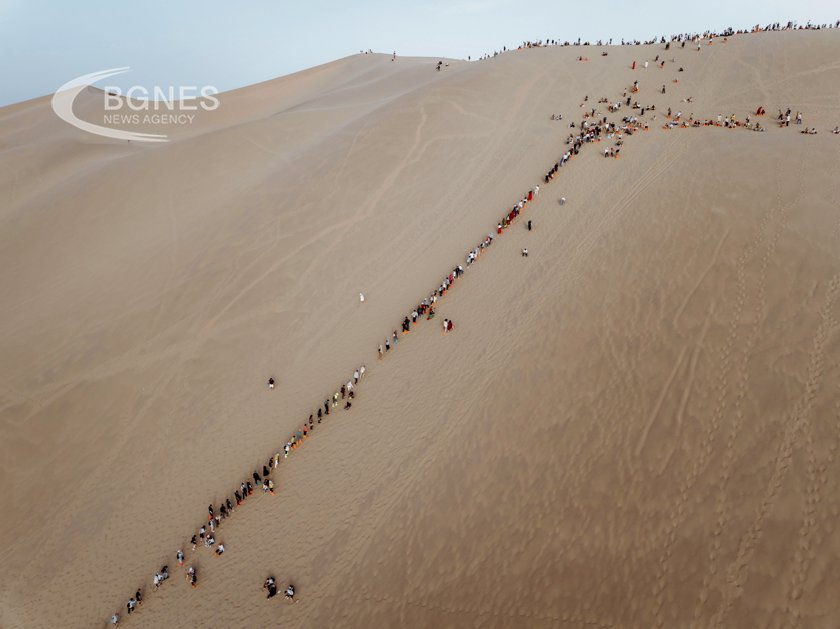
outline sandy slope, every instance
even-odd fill
[[[752,34],[696,51],[637,46],[574,62],[581,49],[534,49],[434,73],[432,60],[360,56],[224,95],[219,111],[165,146],[133,147],[85,136],[52,117],[45,98],[0,110],[0,432],[0,486],[8,504],[0,519],[4,574],[0,579],[0,626],[97,626],[142,583],[149,599],[127,625],[152,626],[689,626],[832,626],[840,623],[838,500],[840,313],[840,140],[826,131],[840,122],[838,32]],[[438,313],[456,320],[456,333],[442,338],[437,325],[420,325],[380,364],[375,347],[561,153],[568,126],[548,120],[552,112],[577,120],[583,95],[616,98],[636,78],[643,87],[638,99],[661,110],[650,131],[628,139],[620,160],[606,160],[587,147],[529,209],[535,232],[515,224],[444,299]],[[220,529],[226,556],[190,555],[202,578],[197,592],[177,577],[151,593],[151,574],[189,540],[211,501],[223,499],[362,361],[369,370],[353,409],[325,423],[280,469],[278,497],[253,497]],[[755,110],[802,109],[817,137],[774,128],[763,134],[714,128],[663,132],[661,111],[669,106],[704,117]],[[299,585],[299,603],[266,602],[259,587],[267,572]],[[629,63],[658,55],[677,62],[630,72]],[[281,381],[273,392],[263,388],[268,373]]]

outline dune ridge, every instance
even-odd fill
[[[838,618],[832,599],[835,495],[836,391],[825,385],[836,374],[837,192],[830,165],[838,163],[837,138],[827,133],[838,113],[832,93],[834,32],[753,34],[683,56],[679,87],[657,96],[659,69],[629,70],[630,60],[661,53],[658,46],[611,51],[608,58],[576,62],[573,49],[534,49],[434,74],[429,62],[417,61],[433,78],[415,90],[385,84],[375,107],[330,127],[317,110],[335,111],[372,88],[331,90],[268,117],[186,138],[156,152],[85,144],[70,129],[41,140],[100,164],[65,173],[48,167],[50,156],[29,148],[2,154],[11,202],[3,213],[4,312],[3,481],[17,508],[4,516],[4,535],[19,541],[4,556],[16,579],[2,584],[2,624],[37,626],[61,614],[81,627],[102,616],[174,555],[173,543],[219,489],[217,479],[241,476],[245,460],[262,461],[265,438],[291,431],[323,395],[324,381],[341,382],[417,299],[417,288],[442,275],[499,216],[499,198],[513,198],[555,159],[583,98],[615,95],[639,79],[642,96],[660,111],[693,94],[698,118],[779,106],[801,108],[820,134],[805,137],[791,129],[650,131],[633,138],[619,161],[588,154],[540,194],[535,232],[510,231],[438,312],[458,325],[443,347],[427,329],[405,337],[386,368],[373,368],[354,408],[281,473],[277,500],[259,500],[222,527],[227,553],[217,561],[199,556],[202,584],[195,594],[176,581],[152,595],[131,623],[242,626],[275,618],[301,626],[570,624],[641,625],[680,623],[758,625],[774,620],[817,625]],[[267,570],[300,585],[301,601],[288,610],[266,607],[256,587]],[[29,172],[47,173],[47,193],[26,187]],[[263,386],[266,374],[275,372],[281,385],[269,395]],[[39,473],[8,461],[38,461]],[[288,156],[274,147],[289,138]],[[28,598],[36,587],[48,602]],[[369,300],[357,309],[359,289]],[[751,67],[753,83],[738,72]]]

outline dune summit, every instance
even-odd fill
[[[526,627],[833,626],[840,624],[840,484],[840,134],[840,30],[742,34],[686,46],[544,47],[515,51],[472,64],[363,54],[219,96],[220,108],[156,146],[141,146],[88,135],[54,117],[47,97],[0,109],[0,487],[7,503],[0,516],[4,568],[0,583],[0,627],[100,626],[118,609],[124,625],[157,627],[289,626],[302,627]],[[209,516],[249,479],[255,490],[214,532],[224,555],[189,542]],[[283,445],[364,364],[350,410],[339,404],[283,459]],[[458,264],[465,270],[433,307],[379,361],[378,348]],[[261,586],[268,575],[296,586],[295,602],[266,598]],[[271,496],[250,477],[280,452]],[[539,184],[539,191],[501,231],[496,224]],[[79,115],[98,115],[95,89],[78,101]],[[140,586],[143,604],[128,619],[125,602]],[[491,234],[493,241],[470,266],[464,256]],[[151,578],[164,564],[172,577],[155,590]],[[196,590],[183,580],[187,565],[197,568]],[[545,174],[569,152],[569,159],[547,182]],[[791,108],[790,126],[777,122]]]

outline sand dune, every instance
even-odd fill
[[[838,511],[840,328],[840,139],[828,131],[840,122],[840,32],[753,33],[694,50],[645,46],[588,50],[589,62],[577,62],[578,48],[534,48],[434,72],[434,60],[362,55],[220,96],[221,108],[163,145],[143,148],[85,135],[53,117],[46,98],[0,109],[0,431],[0,486],[8,504],[0,517],[4,570],[0,583],[0,627],[98,626],[142,584],[147,600],[126,626],[611,626],[833,626],[840,624]],[[253,496],[219,530],[227,554],[187,553],[202,578],[193,592],[179,572],[155,593],[150,580],[206,517],[206,506],[228,496],[363,361],[369,369],[352,410],[333,416],[279,468],[277,497]],[[651,130],[628,138],[617,161],[589,146],[545,186],[540,178],[564,150],[570,123],[602,96],[618,99],[638,79]],[[525,192],[539,182],[542,192],[528,210],[535,231],[514,224],[442,300],[437,315],[455,320],[456,331],[443,337],[436,322],[420,325],[380,362],[376,346]],[[734,113],[741,120],[761,104],[768,110],[767,133],[719,128],[661,130],[667,107],[703,118]],[[259,587],[268,573],[298,586],[299,602],[266,601]],[[777,108],[801,110],[815,137],[771,125]],[[668,60],[664,69],[629,67],[657,55]],[[93,116],[94,92],[79,107]]]

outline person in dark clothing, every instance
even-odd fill
[[[277,593],[276,583],[273,576],[269,576],[264,583],[263,588],[268,590],[267,598],[273,598]]]

